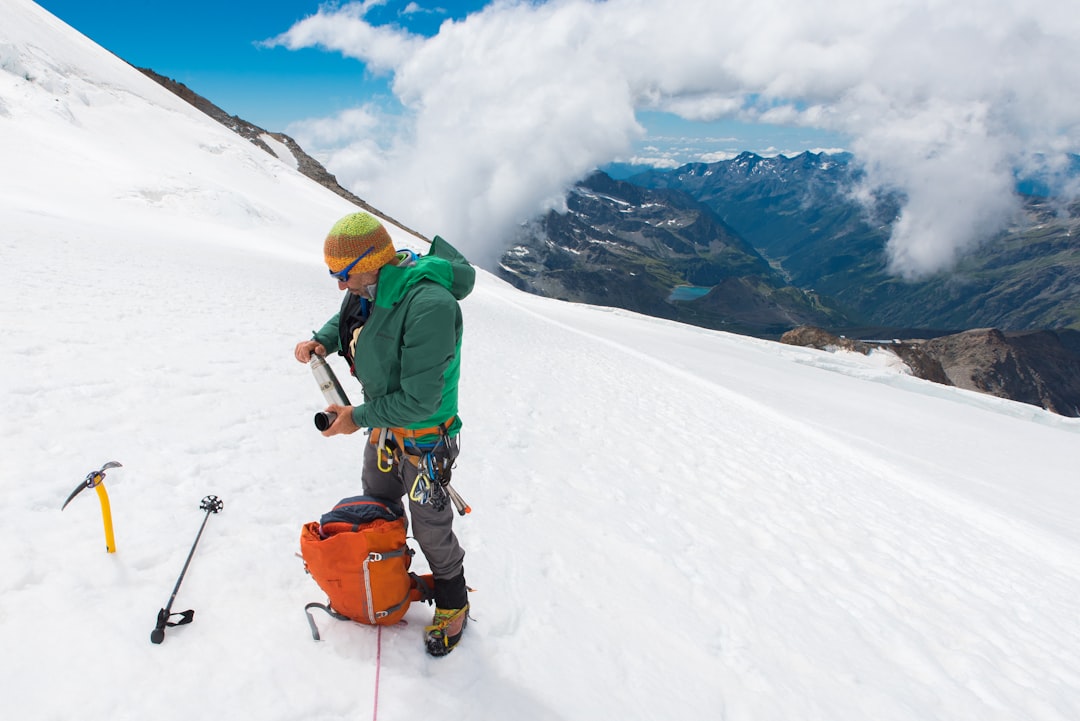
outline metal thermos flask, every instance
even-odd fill
[[[327,403],[343,406],[351,405],[333,370],[329,365],[324,357],[312,353],[310,360],[310,367]],[[314,422],[317,429],[323,431],[330,427],[336,418],[336,413],[321,411],[314,415]]]

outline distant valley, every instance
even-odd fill
[[[632,182],[648,187],[681,190],[710,208],[777,268],[794,286],[830,297],[856,325],[919,329],[958,330],[990,326],[1008,330],[1080,328],[1080,203],[1064,209],[1047,197],[1023,195],[1023,216],[1000,236],[987,239],[955,269],[920,282],[907,282],[887,273],[884,248],[899,207],[897,199],[885,196],[869,211],[850,197],[859,174],[850,156],[806,153],[792,158],[766,158],[746,152],[733,160],[710,164],[687,165],[672,171],[653,171],[632,177]]]

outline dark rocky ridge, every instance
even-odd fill
[[[895,353],[906,363],[916,377],[1034,405],[1064,416],[1080,418],[1080,332],[1067,330],[1057,331],[1002,332],[996,329],[975,329],[926,340],[860,341],[834,335],[820,328],[804,326],[785,333],[780,342],[825,350],[844,349],[866,354],[876,348],[884,348]]]
[[[275,153],[262,139],[263,134],[272,137],[286,145],[296,159],[299,172],[366,211],[390,222],[425,240],[430,240],[382,212],[340,185],[335,177],[319,161],[307,154],[293,138],[284,133],[268,131],[227,112],[178,81],[165,77],[148,68],[135,68],[207,115],[251,142],[266,152],[276,157]]]

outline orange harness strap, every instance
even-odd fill
[[[443,423],[437,426],[417,429],[409,429],[400,427],[372,428],[368,442],[378,447],[379,468],[384,471],[390,471],[396,453],[405,458],[415,466],[419,466],[420,456],[408,453],[404,447],[407,440],[430,435],[442,435],[453,423],[457,416],[452,416]],[[387,443],[392,440],[401,440],[394,449],[388,447]]]
[[[389,437],[404,440],[430,435],[440,435],[453,424],[457,416],[452,416],[443,423],[432,427],[413,429],[400,427],[372,428],[370,435],[369,442],[373,444],[379,444],[381,436],[385,432],[389,432]]]

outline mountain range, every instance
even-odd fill
[[[1072,417],[1080,412],[1080,206],[1063,210],[1053,197],[1023,195],[1023,215],[1011,229],[984,243],[954,271],[915,283],[889,275],[884,251],[890,225],[901,207],[899,198],[882,193],[869,208],[853,199],[861,174],[849,154],[763,157],[746,152],[728,162],[687,165],[673,171],[651,171],[619,181],[599,172],[577,184],[566,197],[566,211],[552,211],[524,227],[497,272],[521,289],[566,300],[616,306],[690,323],[818,347],[868,351],[882,346],[901,356],[916,376],[1038,405]],[[866,344],[848,338],[886,339]]]
[[[631,177],[631,182],[648,187],[681,190],[712,209],[799,288],[812,289],[830,298],[857,325],[882,327],[961,330],[986,326],[1009,330],[1080,328],[1080,204],[1063,207],[1059,199],[1038,195],[1021,195],[1022,213],[1010,228],[982,243],[952,270],[915,283],[889,274],[884,249],[901,199],[882,193],[869,208],[855,199],[853,192],[862,177],[850,154],[807,154],[766,158],[748,152],[726,162],[687,165],[671,171],[650,171]]]
[[[498,267],[497,274],[523,290],[566,300],[619,307],[703,326],[762,336],[778,335],[793,326],[805,323],[836,324],[847,320],[816,295],[791,286],[741,235],[704,204],[681,191],[644,188],[597,172],[576,185],[566,198],[566,212],[552,211],[524,226]]]

